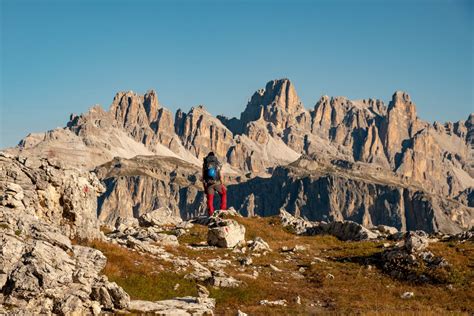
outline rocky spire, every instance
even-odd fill
[[[397,165],[402,152],[407,145],[409,140],[417,130],[416,120],[417,122],[416,107],[415,105],[411,100],[410,96],[406,93],[401,91],[396,91],[393,95],[388,107],[388,113],[381,130],[381,137],[384,144],[386,155],[392,165]]]
[[[149,90],[144,96],[144,100],[143,105],[147,114],[150,123],[154,122],[157,120],[158,116],[158,111],[160,107],[159,105],[157,93],[153,90]]]
[[[234,132],[241,133],[245,131],[246,127],[249,123],[263,118],[267,122],[272,123],[278,129],[283,129],[288,127],[294,121],[295,116],[305,111],[302,103],[297,94],[294,86],[288,78],[269,81],[264,89],[261,89],[255,92],[249,101],[245,110],[241,113],[240,122],[240,130]]]

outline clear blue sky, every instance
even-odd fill
[[[1,0],[1,127],[0,148],[16,145],[19,140],[30,132],[43,131],[65,125],[70,113],[80,113],[97,103],[108,109],[116,91],[131,90],[142,93],[149,89],[156,89],[161,103],[173,111],[179,108],[187,110],[193,105],[202,104],[213,114],[239,115],[251,94],[271,79],[287,77],[293,81],[306,107],[311,109],[322,94],[343,95],[353,99],[373,97],[388,101],[395,90],[406,90],[418,106],[418,115],[425,120],[452,121],[466,118],[474,110],[473,95],[473,1],[289,1],[100,1],[43,1]]]

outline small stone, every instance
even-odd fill
[[[202,298],[208,298],[210,293],[209,293],[208,289],[204,286],[203,285],[197,284],[198,294],[199,297]]]
[[[301,299],[299,295],[297,296],[295,302],[296,300],[296,304],[301,305]]]
[[[300,245],[296,245],[293,249],[293,251],[297,251],[302,252],[307,250],[305,246]]]
[[[269,266],[273,271],[277,272],[281,272],[282,270],[271,264]]]
[[[273,306],[287,306],[287,301],[284,299],[280,300],[272,301],[266,300],[262,300],[258,303],[260,303],[260,305]]]
[[[403,299],[409,299],[414,297],[414,293],[412,292],[404,292],[400,297]]]
[[[314,257],[313,259],[315,262],[324,263],[327,261],[323,259],[318,257]]]
[[[249,243],[248,242],[249,247],[249,251],[250,250],[254,252],[264,252],[265,255],[265,252],[271,251],[271,249],[267,242],[265,242],[261,237],[257,237]]]
[[[246,266],[252,265],[253,261],[251,257],[244,257],[246,258],[241,258],[239,261],[241,265]]]

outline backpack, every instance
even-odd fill
[[[220,168],[220,164],[218,160],[215,156],[209,156],[205,158],[204,163],[204,179],[209,182],[215,182],[219,177]]]

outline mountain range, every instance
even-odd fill
[[[140,96],[132,91],[116,93],[108,112],[99,106],[92,107],[87,113],[71,116],[65,127],[26,136],[16,147],[4,150],[14,155],[44,157],[62,164],[85,170],[94,170],[106,186],[106,191],[99,198],[98,216],[104,222],[111,225],[120,217],[138,217],[161,206],[167,206],[183,218],[190,218],[204,212],[204,198],[199,179],[202,158],[212,150],[223,163],[223,168],[229,190],[229,204],[245,215],[275,215],[283,208],[295,215],[318,221],[328,221],[349,219],[367,226],[383,224],[406,230],[439,231],[453,233],[472,227],[474,220],[474,113],[461,121],[429,124],[417,116],[415,104],[407,93],[399,91],[394,93],[388,105],[377,99],[350,100],[344,97],[322,96],[311,109],[304,108],[290,79],[271,80],[252,95],[239,118],[213,117],[202,105],[191,108],[187,113],[179,110],[174,114],[160,104],[155,90]]]

